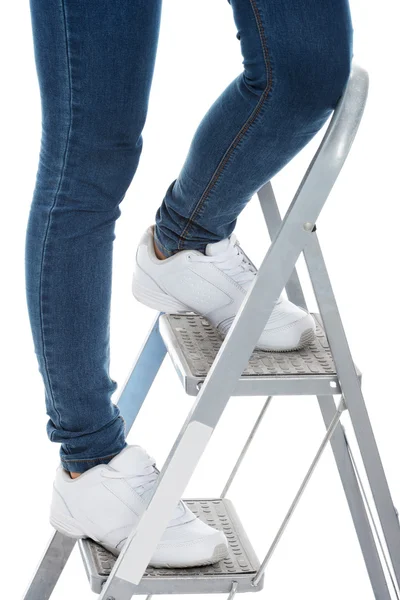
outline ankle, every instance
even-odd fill
[[[168,257],[164,256],[158,248],[154,239],[153,237],[153,244],[155,253],[158,259],[163,260],[167,258]]]
[[[73,479],[77,478],[82,473],[73,472],[69,472],[70,477]]]

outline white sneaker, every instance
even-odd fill
[[[56,472],[50,514],[50,522],[54,528],[70,537],[77,538],[89,537],[103,546],[115,555],[119,554],[131,530],[135,527],[149,502],[151,493],[159,474],[154,461],[139,445],[129,445],[108,463],[95,466],[73,480],[60,464]],[[228,544],[223,532],[207,525],[192,513],[183,501],[180,501],[149,563],[153,567],[182,568],[216,563],[228,555]]]
[[[146,305],[159,311],[168,313],[193,312],[203,316],[214,326],[224,339],[255,276],[258,270],[243,251],[234,233],[217,243],[211,243],[206,246],[205,253],[195,250],[183,250],[161,261],[155,254],[153,236],[154,225],[150,225],[142,236],[137,249],[132,285],[132,291],[135,298]],[[316,329],[314,319],[307,311],[280,297],[276,303],[272,313],[258,341],[256,348],[269,351],[287,351],[301,348],[313,341]]]

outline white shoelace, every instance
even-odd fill
[[[193,255],[191,260],[201,262],[211,262],[215,264],[223,271],[243,287],[247,292],[257,273],[257,269],[250,259],[244,252],[240,245],[239,241],[233,232],[229,238],[228,246],[225,250],[215,255],[210,256],[202,255]],[[226,335],[232,324],[234,317],[232,316],[218,323],[218,328],[224,336]],[[284,299],[281,295],[275,303],[275,306],[279,305]]]
[[[238,283],[247,291],[257,273],[257,269],[255,266],[240,246],[240,243],[235,234],[233,232],[229,238],[229,243],[227,249],[218,254],[213,256],[199,255],[193,255],[191,260],[199,262],[211,262],[218,265],[217,266]],[[283,300],[281,296],[276,303],[277,304]]]
[[[192,255],[192,260],[198,262],[211,262],[217,265],[223,271],[246,289],[253,280],[257,272],[257,269],[241,248],[235,234],[233,232],[229,239],[229,243],[227,249],[213,256],[199,255]]]
[[[141,488],[141,492],[143,493],[152,488],[158,476],[159,472],[155,465],[155,458],[148,456],[150,457],[141,464],[142,469],[140,473],[128,473],[121,471],[114,471],[103,469],[102,474],[105,478],[122,479],[129,479],[137,492],[137,488]]]

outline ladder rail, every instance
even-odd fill
[[[272,312],[274,304],[290,277],[300,254],[309,241],[314,225],[338,176],[354,140],[365,107],[368,85],[367,72],[354,64],[347,87],[335,110],[323,139],[286,214],[281,226],[262,263],[257,275],[241,306],[217,355],[192,408],[165,462],[146,510],[141,518],[135,531],[130,534],[105,585],[99,600],[114,596],[113,589],[119,588],[122,593],[128,582],[133,586],[138,585],[156,546],[224,410],[238,379],[243,371],[262,331]],[[117,600],[131,598],[126,594]]]
[[[390,594],[382,564],[375,543],[374,537],[354,467],[351,458],[343,427],[340,422],[331,440],[331,444],[339,474],[347,500],[371,584],[376,598],[390,600]],[[271,182],[267,182],[259,192],[259,198],[271,239],[273,239],[280,227],[282,220]],[[333,396],[317,396],[322,416],[327,428],[336,410],[336,405]],[[286,287],[289,300],[296,303],[302,298],[306,309],[307,307],[303,291],[295,268],[292,274],[293,287]]]
[[[237,581],[233,581],[232,583],[232,587],[227,599],[228,600],[233,600],[234,596],[235,596],[238,589],[238,583]]]
[[[32,579],[24,595],[24,600],[49,600],[63,570],[76,543],[75,539],[66,536],[56,531],[51,538],[39,563]]]
[[[365,488],[354,456],[345,430],[344,429],[344,434],[350,458],[365,505],[367,511],[375,534],[378,541],[382,556],[396,596],[396,600],[400,599],[399,590],[393,574],[390,562],[388,559],[386,551],[384,547],[378,527],[371,508]]]
[[[366,568],[375,597],[380,600],[392,600],[378,551],[361,490],[351,457],[343,425],[340,422],[331,440],[331,445],[338,471],[346,497],[352,519],[362,553]],[[325,425],[327,426],[334,412],[335,406],[333,396],[317,396],[319,405]]]
[[[274,239],[282,223],[282,220],[276,200],[271,182],[269,181],[259,189],[257,193],[263,214],[267,227],[271,241]],[[289,299],[296,305],[307,309],[306,301],[297,271],[296,267],[295,267],[285,287]]]
[[[158,313],[130,371],[123,386],[119,397],[117,403],[125,422],[125,432],[127,436],[146,398],[152,384],[166,355],[167,351],[159,330],[159,317],[164,313]]]
[[[313,287],[340,381],[368,479],[388,549],[398,587],[400,583],[400,526],[369,417],[346,336],[336,302],[328,273],[316,233],[314,233],[304,251],[305,258]]]

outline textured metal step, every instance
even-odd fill
[[[229,593],[233,580],[238,583],[238,592],[258,591],[262,589],[264,576],[256,587],[251,583],[259,567],[259,562],[245,533],[231,502],[226,499],[190,499],[185,501],[189,507],[199,518],[212,527],[223,530],[229,542],[229,557],[215,564],[202,567],[179,569],[164,569],[148,567],[140,583],[135,590],[135,594],[216,593]],[[100,593],[103,585],[111,571],[116,559],[111,553],[89,539],[79,540],[79,545],[92,591]]]
[[[316,340],[305,348],[297,351],[283,352],[270,352],[254,349],[247,366],[238,381],[233,395],[245,396],[256,395],[310,395],[339,394],[341,390],[329,345],[319,315],[313,314],[317,328]],[[218,332],[205,318],[191,313],[185,314],[162,314],[159,320],[160,332],[172,361],[186,391],[190,395],[196,396],[223,342]],[[356,369],[360,378],[361,373]]]

